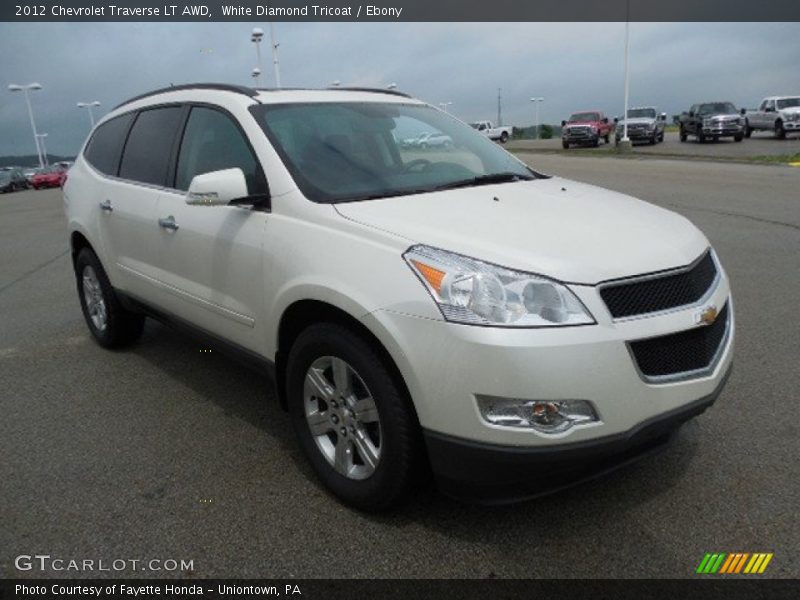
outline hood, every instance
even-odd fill
[[[636,118],[631,118],[618,121],[618,125],[623,125],[626,121],[629,126],[638,124],[649,125],[653,124],[656,120],[655,118],[647,117],[640,117]]]
[[[689,264],[709,246],[703,234],[684,217],[640,200],[601,188],[557,178],[466,188],[401,197],[335,204],[336,210],[347,219],[403,237],[412,245],[417,243],[429,245],[514,269],[536,273],[567,282],[593,284],[606,280],[662,270]]]
[[[794,107],[790,107],[779,109],[779,112],[787,114],[800,114],[800,106],[792,106]]]

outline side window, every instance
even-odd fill
[[[166,182],[172,148],[181,119],[182,107],[173,106],[162,108],[148,109],[140,112],[132,128],[125,145],[119,174],[121,178],[163,186]]]
[[[766,109],[768,102],[769,101],[765,100],[763,101],[762,101],[761,105],[759,108],[760,111],[764,111]]]
[[[93,167],[102,173],[109,175],[116,176],[119,165],[120,156],[125,137],[134,115],[130,113],[110,120],[99,126],[92,136],[84,152],[84,157]]]
[[[775,104],[774,100],[769,100],[768,102],[767,100],[766,107],[769,109],[774,110],[775,106]]]
[[[230,117],[220,111],[202,107],[193,107],[189,116],[179,152],[176,174],[175,189],[187,190],[193,177],[197,175],[214,171],[238,167],[244,172],[249,194],[258,194],[267,192],[263,174],[243,134]]]

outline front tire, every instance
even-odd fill
[[[778,120],[775,124],[775,134],[776,138],[781,139],[786,139],[786,131],[783,125],[782,121]]]
[[[681,127],[679,131],[679,139],[681,143],[683,143],[687,141],[688,137],[683,127]]]
[[[403,501],[424,469],[422,445],[417,419],[409,401],[381,357],[365,339],[346,328],[336,324],[322,323],[310,327],[301,333],[292,347],[287,362],[287,395],[292,423],[299,442],[308,460],[324,485],[345,503],[360,510],[374,512],[390,509]]]
[[[88,327],[94,338],[104,348],[120,348],[134,343],[142,334],[145,319],[143,315],[130,312],[121,305],[102,265],[93,251],[88,248],[83,248],[78,255],[75,264],[76,282],[82,311]]]
[[[562,148],[566,150],[567,149],[569,149],[570,145],[568,142],[564,141],[562,141]]]
[[[508,141],[509,137],[508,133],[504,131],[501,133],[500,140],[501,144],[505,144]]]

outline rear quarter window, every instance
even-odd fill
[[[95,131],[87,145],[84,154],[85,159],[96,169],[102,173],[113,176],[117,174],[122,147],[131,122],[134,116],[133,114],[127,114],[112,119],[100,125]]]

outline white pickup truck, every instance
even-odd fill
[[[747,111],[746,116],[746,137],[750,137],[752,131],[773,131],[778,139],[784,139],[787,133],[794,132],[800,132],[800,95],[796,96],[776,96],[764,98],[757,111]]]
[[[512,126],[501,126],[495,127],[491,121],[478,121],[478,122],[469,123],[471,127],[493,140],[498,140],[503,144],[507,142],[512,133]]]

